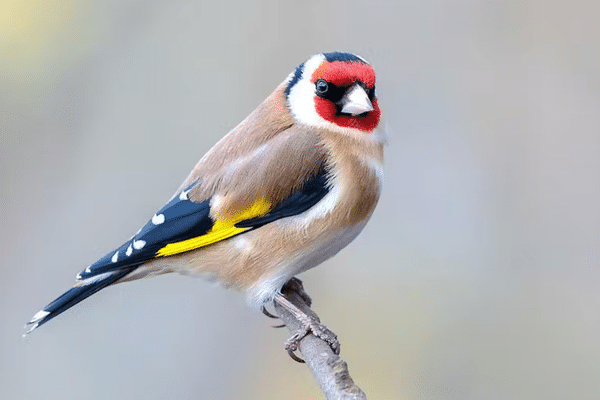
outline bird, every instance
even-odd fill
[[[339,352],[336,336],[286,300],[281,291],[285,284],[298,284],[297,275],[320,264],[336,254],[356,238],[372,215],[379,198],[383,181],[383,156],[386,134],[379,126],[381,113],[375,91],[376,75],[372,66],[362,57],[352,53],[335,51],[313,55],[300,65],[247,117],[214,145],[200,160],[172,197],[133,237],[77,274],[75,285],[36,313],[26,326],[28,334],[86,298],[111,285],[167,273],[198,274],[245,293],[248,304],[266,313],[265,304],[276,301],[303,321],[305,334],[311,332],[329,342]],[[301,337],[297,335],[285,343],[289,353],[295,350]]]

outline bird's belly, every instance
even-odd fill
[[[300,246],[293,251],[290,256],[283,259],[279,259],[274,268],[270,268],[270,273],[262,277],[246,290],[248,303],[253,307],[260,308],[266,301],[270,301],[273,297],[289,279],[320,264],[333,256],[355,239],[365,226],[367,221],[365,220],[360,223],[350,227],[345,228],[334,233],[322,236],[318,239]]]
[[[271,300],[286,282],[294,276],[318,265],[336,254],[354,240],[367,223],[368,218],[352,226],[323,229],[321,224],[299,224],[300,220],[286,218],[206,247],[200,250],[154,260],[138,268],[133,279],[169,272],[197,275],[220,282],[225,286],[246,292],[248,303],[255,307],[260,308],[264,302]]]
[[[318,265],[333,256],[355,239],[367,223],[378,197],[378,191],[365,190],[361,187],[354,188],[354,182],[337,175],[328,194],[309,210],[296,216],[283,218],[198,250],[152,262],[148,269],[152,271],[170,271],[188,274],[197,274],[222,283],[226,286],[246,292],[248,303],[258,308],[271,299],[290,278]],[[373,180],[378,188],[377,178],[371,169],[367,168],[364,181]]]

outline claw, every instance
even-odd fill
[[[307,334],[305,333],[296,333],[290,338],[285,342],[285,349],[290,357],[297,362],[301,363],[305,363],[305,362],[302,358],[298,357],[295,353],[296,350],[298,350],[299,341]]]
[[[296,355],[293,350],[290,349],[287,351],[290,357],[294,360],[299,363],[305,363],[305,360],[304,360]]]
[[[264,305],[263,305],[261,309],[262,313],[268,317],[271,318],[275,319],[279,319],[279,317],[269,312]]]
[[[280,324],[282,325],[277,325],[271,326],[274,328],[282,328],[287,326],[284,324]]]

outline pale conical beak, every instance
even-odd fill
[[[358,84],[354,84],[342,98],[341,103],[343,106],[341,110],[342,113],[350,114],[354,116],[362,114],[366,112],[373,111],[373,107],[371,102],[366,92],[363,87]]]

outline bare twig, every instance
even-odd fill
[[[318,338],[311,334],[309,334],[299,342],[299,348],[305,361],[328,400],[366,400],[366,395],[353,381],[348,371],[347,363],[334,353],[328,343]],[[311,310],[304,299],[295,291],[284,288],[281,293],[292,303],[306,314],[319,320],[315,312]],[[292,314],[275,301],[275,310],[292,334],[301,329],[301,323]]]

